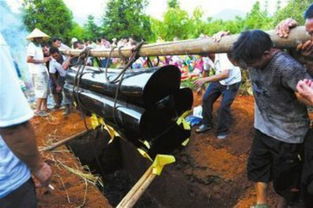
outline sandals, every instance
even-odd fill
[[[35,116],[45,117],[49,115],[46,111],[38,111],[40,112],[36,111],[38,112],[34,112]]]

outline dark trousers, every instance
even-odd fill
[[[303,156],[303,143],[288,143],[280,141],[263,133],[256,129],[248,160],[247,171],[248,179],[255,182],[261,182],[268,183],[272,181],[275,192],[287,200],[288,203],[294,203],[298,202],[300,195],[301,184],[300,180],[301,176],[301,171],[303,166],[303,162],[301,159]]]
[[[302,174],[302,193],[306,207],[307,208],[312,208],[313,206],[313,129],[310,129],[308,132],[306,137],[304,141],[304,164]]]
[[[3,208],[36,208],[37,206],[37,202],[35,188],[32,179],[30,179],[22,185],[17,189],[5,197],[0,199],[0,207]]]
[[[213,126],[212,120],[212,116],[213,106],[214,102],[222,95],[222,100],[220,108],[218,114],[217,133],[227,133],[231,124],[232,120],[230,108],[232,103],[235,98],[237,93],[240,86],[240,83],[236,83],[232,85],[227,85],[229,86],[222,85],[218,82],[214,82],[209,85],[203,97],[202,104],[202,109],[203,107],[202,114],[203,119],[202,124]]]
[[[108,63],[110,67],[110,59],[106,58],[105,59],[101,59],[100,64],[101,66],[99,67],[106,67],[107,63]]]

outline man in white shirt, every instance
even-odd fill
[[[43,51],[41,45],[44,39],[48,39],[49,36],[37,29],[33,29],[35,30],[29,35],[28,35],[27,39],[31,41],[28,46],[27,51],[27,61],[29,70],[32,76],[32,80],[36,99],[37,99],[36,103],[36,107],[35,114],[41,116],[47,116],[46,111],[47,109],[48,84],[49,78],[48,74],[48,70],[45,64],[50,61],[50,57],[44,57]]]
[[[49,72],[51,76],[52,85],[54,89],[51,90],[58,95],[56,96],[60,96],[60,105],[62,100],[66,108],[65,107],[64,115],[68,115],[70,112],[70,108],[71,102],[69,98],[63,93],[63,87],[65,83],[66,74],[66,70],[67,70],[69,66],[71,61],[71,57],[69,57],[64,61],[65,57],[62,57],[61,53],[59,52],[58,48],[52,47],[50,49],[50,54],[52,58],[49,64]],[[58,76],[55,76],[57,72]]]
[[[53,37],[51,42],[53,47],[55,47],[59,49],[65,50],[69,50],[72,49],[68,46],[62,43],[62,39],[57,37]]]
[[[193,83],[200,88],[204,84],[210,82],[210,84],[205,93],[203,97],[202,106],[203,109],[202,114],[203,119],[202,124],[196,131],[198,133],[202,133],[212,129],[213,125],[212,118],[213,105],[216,100],[222,95],[223,96],[219,112],[217,126],[217,139],[224,139],[227,137],[232,120],[230,109],[231,105],[237,94],[241,81],[241,75],[240,68],[235,66],[231,61],[231,58],[229,54],[216,54],[215,57],[214,66],[216,73],[215,75],[198,79]]]
[[[35,135],[32,127],[29,121],[32,117],[33,113],[29,106],[26,99],[19,86],[12,59],[10,55],[9,48],[0,33],[0,120],[0,208],[37,208],[35,188],[31,176],[32,174],[38,181],[37,186],[48,186],[52,172],[50,166],[44,162],[39,153],[36,144]]]

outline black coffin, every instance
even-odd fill
[[[134,70],[130,69],[126,72],[119,90],[119,100],[122,100],[128,103],[132,103],[141,107],[148,108],[163,98],[176,92],[180,86],[180,78],[181,74],[179,69],[175,66],[171,65],[167,65],[167,66],[144,69],[138,69]],[[98,68],[86,66],[79,81],[79,87],[93,91],[110,97],[114,97],[118,84],[116,83],[107,82],[105,73],[98,70]],[[75,77],[77,73],[78,67],[72,67],[67,74],[67,82],[70,84],[74,84]],[[109,80],[113,80],[120,73],[121,69],[109,69],[107,73]]]

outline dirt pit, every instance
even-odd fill
[[[224,140],[218,140],[215,135],[214,129],[208,133],[198,134],[193,132],[188,146],[173,153],[177,161],[173,164],[166,167],[161,176],[156,178],[135,207],[141,208],[176,207],[182,207],[239,208],[249,208],[255,202],[255,194],[252,183],[247,180],[246,173],[246,163],[253,137],[253,123],[254,101],[252,96],[237,96],[232,107],[234,121],[229,137]],[[88,190],[87,195],[82,191],[66,191],[71,194],[72,201],[78,200],[70,204],[67,199],[64,187],[60,184],[56,186],[60,194],[51,193],[45,194],[40,194],[41,207],[74,207],[82,203],[82,199],[86,198],[85,207],[109,207],[117,205],[149,166],[150,162],[142,157],[132,145],[123,140],[116,140],[108,146],[107,134],[101,133],[94,133],[84,136],[70,143],[70,147],[80,159],[83,165],[88,164],[92,172],[101,176],[105,185],[94,192]],[[55,135],[59,139],[76,133],[84,129],[83,123],[77,114],[73,114],[64,120],[59,111],[52,114],[55,120],[35,119],[33,121],[40,139],[49,134]],[[68,176],[63,183],[70,187],[74,184],[79,185],[83,191],[85,184],[79,177],[74,180]],[[277,198],[270,188],[269,203],[272,208],[277,205]],[[194,105],[201,104],[201,97],[196,96]],[[77,164],[77,161],[65,161],[70,165]],[[99,197],[99,190],[103,193],[105,197]],[[56,160],[50,156],[45,156],[50,160]],[[58,177],[54,176],[56,185],[58,182]],[[213,108],[218,109],[219,102]],[[38,143],[43,146],[43,141],[48,142],[44,140]]]
[[[45,160],[51,165],[53,172],[51,183],[55,190],[52,190],[44,188],[37,189],[37,196],[39,200],[38,207],[41,208],[58,208],[91,207],[111,207],[107,199],[102,194],[95,185],[86,182],[86,178],[80,176],[80,172],[90,175],[88,171],[84,168],[77,157],[63,145],[60,147],[50,152],[43,151],[42,154]],[[31,121],[36,133],[37,143],[40,148],[46,147],[57,141],[58,141],[82,131],[85,130],[84,123],[78,113],[74,113],[67,117],[62,116],[62,111],[51,112],[49,117],[44,118],[36,117]]]

